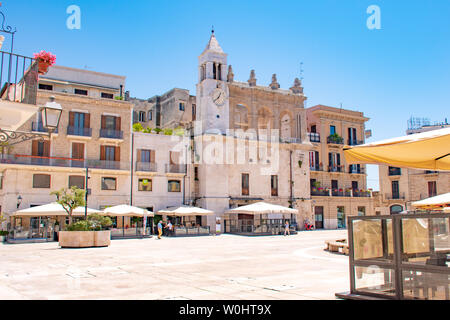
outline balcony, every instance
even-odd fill
[[[301,139],[299,138],[281,138],[280,136],[280,142],[283,143],[295,143],[299,144],[301,143]],[[269,140],[263,140],[260,135],[260,141],[271,141]]]
[[[175,164],[166,164],[166,173],[176,173],[185,174],[186,172],[186,167],[185,165]]]
[[[369,191],[360,190],[340,189],[331,189],[327,187],[321,188],[313,188],[315,187],[311,188],[311,196],[340,197],[371,197],[371,192]]]
[[[320,187],[320,190],[316,188],[312,188],[311,191],[311,195],[314,196],[326,196],[326,197],[330,196],[330,194],[329,190],[321,189]]]
[[[110,129],[100,129],[100,138],[119,139],[123,139],[123,131],[121,131]]]
[[[310,166],[310,171],[323,171],[323,165],[316,165],[311,167]]]
[[[351,146],[361,145],[364,144],[364,141],[352,139],[348,139],[348,145]]]
[[[332,196],[335,197],[351,197],[352,195],[352,193],[350,191],[341,189],[333,189],[332,192]]]
[[[312,142],[320,143],[320,134],[318,133],[314,133],[308,132],[308,136],[311,143]]]
[[[365,174],[365,168],[357,167],[355,167],[351,165],[349,167],[349,173],[352,174]]]
[[[38,62],[33,58],[24,56],[0,51],[1,59],[0,79],[1,85],[1,90],[0,95],[1,99],[13,102],[18,102],[28,104],[36,105],[38,82]]]
[[[0,155],[0,164],[24,165],[39,166],[63,167],[76,168],[102,169],[121,170],[129,170],[130,167],[128,162],[110,161],[106,160],[84,159],[78,159],[59,157],[44,157],[25,155],[21,155],[18,154],[14,155]]]
[[[157,165],[156,163],[146,162],[136,162],[136,171],[151,172],[157,172]]]
[[[92,137],[92,128],[88,128],[68,126],[67,129],[67,135],[71,135],[88,137]]]
[[[31,131],[36,132],[48,133],[48,129],[43,127],[43,123],[41,122],[32,122],[32,126]],[[54,133],[58,133],[58,128],[55,129]]]
[[[405,194],[403,193],[388,193],[390,194],[385,194],[385,199],[390,200],[405,200]]]
[[[343,165],[335,165],[333,166],[328,166],[328,172],[344,173],[345,171],[345,169]]]
[[[329,137],[328,135],[327,142],[329,144],[336,144],[343,145],[344,143],[344,139],[341,137],[337,135],[330,135]]]
[[[358,190],[353,190],[353,197],[370,197],[370,192],[366,191]]]

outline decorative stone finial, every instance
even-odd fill
[[[278,82],[277,83],[277,79],[276,74],[273,74],[272,77],[272,81],[270,85],[271,88],[275,90],[280,88],[280,86]]]
[[[301,82],[302,81],[297,78],[295,78],[293,87],[290,88],[291,91],[295,94],[299,94],[303,93],[303,88]]]
[[[257,80],[255,76],[255,71],[253,70],[251,70],[250,77],[248,81],[250,87],[251,86],[256,86],[256,80]]]
[[[234,81],[234,74],[232,68],[232,67],[230,64],[228,68],[227,81],[231,83]]]

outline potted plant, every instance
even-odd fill
[[[0,230],[0,239],[0,243],[6,241],[6,238],[9,232],[7,231]],[[7,219],[2,215],[0,215],[0,228],[1,230],[2,224],[2,223],[6,221]]]
[[[44,51],[42,50],[41,52],[37,53],[34,54],[34,58],[38,61],[38,73],[42,75],[46,74],[48,71],[49,67],[50,67],[55,64],[56,60],[56,56],[49,52]]]
[[[152,132],[152,128],[148,127],[142,130],[144,131],[141,132],[146,133],[151,133]]]
[[[152,130],[157,134],[158,134],[163,131],[161,128],[156,128]]]
[[[57,200],[56,202],[62,206],[69,216],[69,222],[64,231],[60,231],[58,236],[60,247],[65,248],[101,247],[110,245],[110,230],[102,230],[112,225],[112,220],[108,217],[103,217],[96,215],[89,216],[88,219],[75,222],[73,222],[73,210],[79,207],[83,207],[85,203],[84,199],[85,191],[74,186],[69,189],[70,190],[64,189],[50,193],[56,196]]]
[[[137,123],[133,124],[133,131],[136,132],[141,132],[143,131],[143,127],[141,123]]]

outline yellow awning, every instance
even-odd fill
[[[353,147],[344,147],[344,153],[347,163],[352,164],[388,164],[392,166],[420,169],[437,170],[450,170],[450,128],[440,129],[376,142]]]

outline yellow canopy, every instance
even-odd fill
[[[450,128],[445,128],[416,134],[414,134],[353,147],[344,147],[344,153],[346,160],[349,164],[388,164],[393,166],[419,169],[440,170],[450,170]]]

